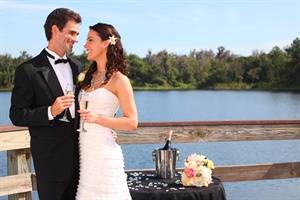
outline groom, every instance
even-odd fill
[[[81,64],[77,61],[67,56],[72,50],[74,44],[78,41],[78,37],[81,21],[81,16],[70,9],[64,8],[58,8],[51,12],[48,16],[44,25],[45,32],[48,42],[48,46],[38,55],[32,59],[22,64],[16,69],[14,86],[11,99],[10,118],[13,124],[17,126],[28,126],[31,138],[31,151],[37,179],[37,188],[40,200],[74,200],[78,181],[79,170],[78,141],[78,134],[76,133],[75,110],[78,110],[78,104],[74,95],[64,95],[64,91],[68,84],[74,84],[81,69]],[[69,122],[61,121],[65,110]]]

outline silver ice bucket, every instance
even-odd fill
[[[176,148],[172,148],[169,150],[155,149],[152,153],[153,160],[155,163],[156,171],[157,175],[159,178],[168,179],[174,178],[176,170],[176,162],[179,158],[179,152]]]

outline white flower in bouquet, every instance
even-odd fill
[[[186,186],[197,186],[199,187],[203,186],[208,187],[209,184],[212,183],[212,169],[214,169],[214,163],[210,160],[209,160],[203,155],[196,154],[192,154],[185,160],[184,167],[185,165],[182,175],[181,180],[183,185]]]

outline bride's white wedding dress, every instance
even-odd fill
[[[84,126],[87,132],[81,132],[79,137],[80,155],[80,172],[79,183],[76,196],[76,200],[131,200],[126,180],[126,175],[124,171],[124,164],[122,150],[113,137],[111,129],[95,124],[89,123],[85,123]],[[113,117],[119,107],[119,103],[117,97],[107,89],[103,88],[99,88],[90,92],[89,93],[89,98],[88,109],[94,113],[99,115],[103,115]]]

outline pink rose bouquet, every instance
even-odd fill
[[[208,187],[209,184],[212,183],[212,171],[214,168],[214,163],[203,155],[196,154],[192,154],[185,160],[184,165],[184,169],[182,173],[181,181],[184,186],[196,186],[200,187],[203,186]]]

